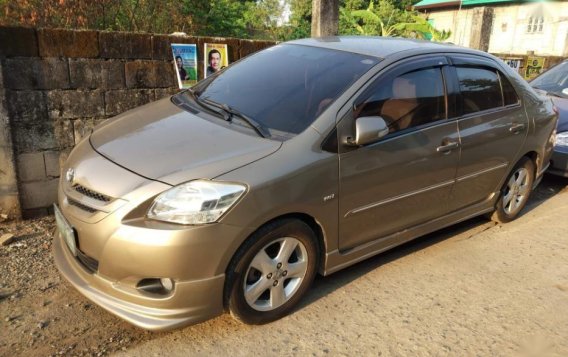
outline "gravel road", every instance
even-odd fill
[[[506,225],[496,225],[479,217],[426,236],[325,278],[318,277],[304,302],[293,314],[269,325],[249,326],[238,324],[227,314],[201,324],[166,333],[151,333],[136,328],[109,314],[84,298],[59,276],[51,255],[54,221],[53,216],[35,220],[0,224],[0,236],[7,233],[15,234],[14,243],[0,247],[0,356],[103,355],[145,356],[228,355],[242,356],[259,355],[284,355],[467,356],[568,356],[568,181],[564,179],[547,176],[532,197],[528,207],[520,218]]]

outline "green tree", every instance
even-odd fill
[[[259,0],[246,3],[246,10],[244,13],[244,23],[246,26],[249,36],[253,38],[259,38],[277,40],[281,35],[280,23],[282,14],[285,6],[278,0]]]
[[[371,35],[407,37],[425,39],[433,39],[436,41],[442,41],[447,39],[450,35],[450,31],[440,31],[436,29],[425,19],[415,12],[403,10],[397,7],[395,3],[388,0],[379,0],[377,7],[371,0],[365,10],[353,10],[341,9],[340,26],[340,32],[343,34],[352,34],[356,33],[364,35]]]
[[[341,0],[340,3],[340,10],[343,9],[349,11],[361,10],[362,9],[368,8],[370,1],[371,0]]]
[[[447,40],[451,35],[451,30],[438,30],[426,19],[418,15],[414,15],[413,18],[415,22],[413,23],[398,24],[399,29],[403,33],[405,37],[409,37],[421,39],[431,40],[441,42]]]
[[[200,28],[195,32],[200,35],[233,37],[247,37],[246,25],[243,19],[247,9],[247,4],[242,2],[230,0],[213,0],[208,2],[210,5],[209,10],[201,20]]]
[[[290,33],[287,39],[296,39],[301,38],[310,37],[311,31],[312,5],[312,0],[289,0],[288,4],[290,8],[290,15],[288,27],[290,28]]]
[[[351,26],[354,26],[358,33],[365,35],[370,35],[391,36],[402,35],[399,24],[406,23],[412,19],[412,15],[405,11],[398,8],[391,2],[387,0],[379,0],[377,7],[375,7],[374,2],[370,0],[368,7],[364,10],[356,10],[346,13],[349,17]]]

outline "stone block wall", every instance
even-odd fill
[[[24,218],[47,214],[56,200],[57,183],[60,175],[60,166],[76,143],[90,133],[94,126],[108,118],[138,106],[178,92],[170,43],[195,43],[198,48],[198,76],[203,79],[203,48],[205,43],[227,43],[229,52],[229,61],[233,62],[247,55],[274,44],[274,42],[219,38],[134,33],[0,27],[0,213],[9,211],[11,215],[17,217],[21,214]]]

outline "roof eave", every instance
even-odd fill
[[[418,10],[429,9],[437,8],[452,7],[457,7],[463,2],[459,0],[455,0],[457,1],[449,1],[441,3],[430,4],[419,6],[414,5],[414,9]]]

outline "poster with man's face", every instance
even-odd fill
[[[205,68],[204,72],[206,77],[215,73],[229,65],[228,56],[227,44],[213,44],[205,43],[204,48],[204,52],[205,58],[204,62]]]
[[[171,44],[175,67],[179,88],[188,88],[197,82],[197,46],[194,44]]]

